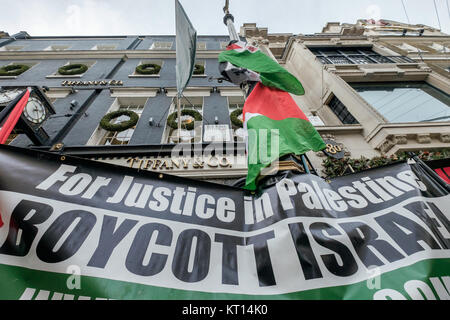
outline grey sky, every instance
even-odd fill
[[[49,36],[68,35],[124,35],[171,34],[175,34],[174,0],[0,0],[0,29],[12,34],[22,30],[26,31],[33,36],[45,35]],[[268,27],[270,33],[285,32],[308,34],[321,31],[326,22],[334,21],[354,23],[359,18],[381,18],[407,22],[406,16],[400,0],[230,0],[232,12],[236,19],[237,28],[245,22],[256,22],[259,26]],[[196,29],[200,35],[215,34],[228,34],[222,22],[224,0],[180,0]],[[411,23],[419,23],[435,27],[439,27],[433,0],[404,0]],[[444,32],[450,33],[450,15],[447,4],[450,0],[436,0],[441,25]]]

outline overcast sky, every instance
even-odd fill
[[[175,34],[174,0],[0,0],[0,29],[12,35],[23,30],[33,36],[86,35],[134,35]],[[255,22],[262,27],[268,27],[270,33],[283,33],[306,34],[320,32],[327,22],[346,22],[353,23],[360,18],[388,19],[407,22],[407,18],[401,0],[230,0],[230,9],[235,18],[237,29],[245,22]],[[200,35],[213,35],[227,34],[227,30],[222,21],[224,0],[180,0],[195,27]],[[432,0],[404,0],[409,21],[414,24],[423,24],[439,28],[438,18]],[[450,34],[450,13],[448,7],[449,0],[436,0],[442,30]]]

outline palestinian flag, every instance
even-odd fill
[[[243,112],[244,116],[244,127],[247,131],[248,135],[247,143],[248,165],[248,172],[245,189],[256,190],[256,179],[262,170],[276,160],[284,155],[291,154],[301,155],[311,150],[316,151],[323,150],[326,146],[320,135],[302,111],[297,105],[289,93],[278,89],[267,87],[260,83],[257,83],[244,104]]]
[[[247,69],[258,73],[262,84],[266,86],[279,89],[297,95],[304,95],[304,90],[298,79],[277,63],[254,46],[250,46],[243,42],[237,42],[228,46],[226,51],[223,51],[219,56],[219,62],[228,62],[238,67]]]

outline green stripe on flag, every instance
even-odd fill
[[[227,51],[223,51],[219,56],[219,62],[225,62],[227,61],[236,66],[254,71],[259,73],[263,85],[270,87],[278,88],[278,89],[298,95],[304,95],[304,89],[299,80],[276,62],[259,50],[253,53],[246,50],[242,52],[238,52],[234,50],[229,50]]]
[[[251,118],[247,121],[248,139],[248,172],[245,189],[256,190],[256,179],[262,170],[280,157],[292,153],[298,155],[303,154],[311,150],[316,151],[323,150],[326,146],[320,135],[314,127],[309,121],[298,118],[289,118],[282,120],[273,120],[265,116],[259,115]],[[278,140],[278,146],[272,144]]]

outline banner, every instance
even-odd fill
[[[3,224],[0,228],[0,299],[270,299],[449,299],[450,283],[450,194],[415,165],[403,162],[327,181],[313,175],[288,173],[267,180],[261,193],[253,195],[236,188],[49,153],[0,145],[0,211]]]
[[[182,6],[178,0],[175,0],[176,24],[176,69],[177,91],[178,96],[180,97],[190,80],[194,70],[195,64],[197,40],[197,33]]]

